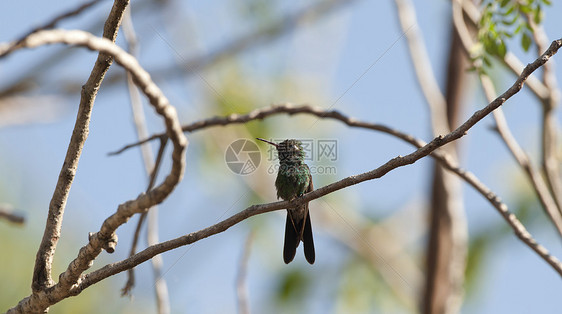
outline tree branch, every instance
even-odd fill
[[[140,93],[135,85],[131,74],[127,71],[127,84],[130,97],[134,124],[137,134],[138,139],[146,138],[149,134],[148,131]],[[170,304],[166,282],[161,275],[162,271],[162,258],[160,255],[155,257],[151,260],[154,277],[155,296],[157,307],[157,313],[162,314],[166,314],[170,313]],[[155,163],[152,150],[151,145],[145,145],[141,147],[141,153],[147,177],[149,177],[149,181],[146,192],[153,188],[160,168],[166,142],[161,141]],[[141,213],[134,235],[130,255],[135,254],[140,231],[144,218],[148,216],[147,231],[147,244],[152,245],[158,243],[158,205],[151,208],[149,213],[145,212]],[[125,12],[123,30],[124,36],[127,43],[129,52],[136,58],[138,57],[138,43],[131,15],[130,9]],[[134,269],[128,271],[128,279],[126,284],[122,291],[122,295],[129,293],[134,286]]]
[[[542,167],[545,175],[549,190],[553,195],[559,210],[562,211],[562,183],[560,175],[559,161],[557,157],[559,144],[558,141],[558,131],[557,124],[556,109],[560,101],[560,90],[558,89],[554,66],[554,63],[550,62],[543,67],[542,78],[547,91],[546,97],[542,99],[542,140],[541,144],[542,154]],[[548,39],[543,27],[535,23],[533,16],[527,15],[528,22],[532,30],[537,49],[537,55],[540,55],[548,47]]]
[[[253,111],[249,114],[240,116],[235,114],[222,118],[218,117],[200,121],[185,127],[184,130],[196,130],[207,126],[224,125],[234,123],[241,123],[266,117],[275,113],[306,113],[314,115],[320,118],[329,118],[338,120],[349,126],[385,132],[407,141],[420,149],[408,155],[395,157],[378,168],[368,172],[348,177],[313,191],[291,201],[282,201],[265,204],[253,205],[238,213],[216,224],[181,237],[154,245],[124,260],[107,265],[82,277],[81,283],[72,290],[73,295],[77,295],[84,289],[106,278],[136,266],[158,254],[183,246],[188,245],[218,233],[223,232],[232,226],[252,216],[276,210],[295,207],[347,187],[369,180],[380,178],[393,169],[413,163],[429,154],[436,159],[447,169],[454,172],[480,192],[498,211],[521,240],[549,264],[562,277],[562,263],[535,240],[517,218],[500,199],[471,173],[460,168],[446,155],[436,149],[467,134],[468,130],[484,117],[504,103],[521,89],[523,84],[530,74],[550,59],[562,47],[562,39],[552,42],[550,47],[542,56],[526,67],[517,80],[509,89],[481,110],[477,111],[466,121],[454,131],[444,136],[438,136],[430,142],[426,143],[409,135],[378,124],[363,122],[346,116],[336,111],[324,111],[318,107],[304,106],[298,107],[288,104]]]
[[[292,104],[283,104],[255,110],[245,115],[233,114],[223,117],[215,117],[203,120],[200,120],[182,127],[183,132],[192,132],[209,127],[220,126],[224,126],[232,124],[242,124],[250,121],[263,119],[272,115],[283,113],[291,115],[304,113],[316,115],[321,118],[330,118],[339,120],[345,123],[349,126],[358,126],[355,119],[347,120],[337,111],[324,111],[323,109],[306,105],[302,106],[296,106]],[[527,65],[521,72],[515,83],[505,92],[484,108],[474,113],[466,122],[453,132],[447,135],[447,141],[449,142],[457,139],[464,135],[462,133],[466,131],[485,116],[500,106],[509,98],[519,91],[530,76],[534,71],[543,65],[557,52],[561,45],[561,39],[552,42],[548,50],[532,63]],[[159,138],[166,137],[166,133],[160,133],[138,142],[127,145],[116,151],[109,154],[114,155],[119,154],[126,150]],[[380,131],[394,135],[394,130],[382,125],[374,124],[369,124],[369,128],[375,130]],[[364,124],[362,121],[357,123]]]
[[[32,289],[35,292],[51,287],[54,283],[51,276],[51,268],[57,243],[60,237],[64,211],[71,186],[75,176],[80,156],[89,132],[89,124],[94,101],[101,82],[105,74],[112,62],[112,58],[106,54],[100,53],[88,80],[82,89],[81,99],[75,124],[66,155],[52,198],[49,205],[48,215],[44,232],[36,257],[35,265],[33,274]],[[115,40],[124,10],[128,4],[128,0],[116,0],[104,27],[104,37],[111,41]],[[27,36],[10,45],[2,45],[0,56],[5,56],[14,51],[26,46],[31,38],[43,31],[34,31]],[[56,24],[57,18],[46,27]],[[73,13],[81,12],[78,10]]]
[[[459,178],[453,174],[444,170],[440,165],[436,163],[431,180],[430,202],[428,206],[429,226],[429,233],[426,252],[425,279],[424,288],[420,298],[420,312],[425,313],[457,313],[461,306],[464,293],[463,287],[468,247],[468,235],[466,217],[462,201],[462,188]],[[431,125],[434,136],[449,133],[451,128],[455,125],[461,102],[457,91],[461,90],[461,79],[464,74],[465,70],[461,68],[464,63],[464,56],[458,53],[460,49],[457,37],[453,29],[450,43],[448,68],[446,82],[446,96],[442,93],[434,74],[431,65],[419,27],[415,27],[406,34],[410,55],[417,78],[418,83],[429,106],[430,118]],[[403,30],[410,25],[417,25],[416,13],[412,2],[407,0],[396,0],[397,13]],[[457,159],[457,145],[448,145],[442,148],[452,158]]]
[[[545,211],[557,229],[559,234],[562,235],[562,218],[560,209],[551,194],[540,175],[531,164],[527,155],[519,145],[511,133],[504,116],[501,107],[493,113],[498,132],[515,159],[527,175]],[[462,11],[459,2],[453,1],[453,19],[456,31],[461,39],[462,45],[466,53],[469,54],[469,50],[474,44],[470,34],[464,22]],[[479,78],[488,101],[493,100],[496,96],[496,92],[493,83],[487,75],[480,74]]]
[[[132,74],[134,82],[147,97],[157,113],[162,116],[166,126],[168,136],[173,143],[172,162],[171,171],[162,183],[148,192],[140,194],[136,199],[128,201],[118,206],[118,210],[104,221],[99,231],[90,235],[88,244],[81,248],[79,254],[69,265],[66,271],[59,276],[59,283],[39,291],[34,291],[32,295],[25,298],[15,307],[8,312],[42,312],[51,305],[69,296],[69,290],[77,285],[81,274],[93,264],[93,260],[105,249],[109,252],[113,251],[117,241],[115,232],[118,227],[128,221],[134,214],[143,212],[152,206],[161,202],[169,195],[183,176],[185,165],[185,151],[187,144],[187,140],[182,132],[175,110],[161,91],[152,81],[149,74],[140,66],[137,60],[108,39],[96,37],[86,32],[78,31],[51,30],[34,33],[22,42],[22,47],[33,48],[48,44],[62,43],[81,46],[101,52],[107,56],[108,61],[113,57],[117,63],[121,65]],[[0,55],[4,55],[9,52],[11,47],[0,49]]]
[[[12,223],[19,225],[23,225],[25,222],[25,217],[23,214],[15,212],[14,211],[12,206],[7,204],[0,204],[0,219],[4,219]]]
[[[254,236],[254,232],[250,232],[247,237],[239,263],[238,271],[236,277],[236,290],[238,306],[238,314],[250,314],[249,304],[247,284],[246,284],[248,268],[248,264],[251,251],[251,248]]]
[[[562,214],[550,193],[548,187],[544,182],[539,173],[531,163],[527,154],[519,145],[511,133],[502,110],[499,107],[493,114],[496,125],[496,129],[514,158],[527,175],[530,181],[531,185],[535,191],[542,206],[548,216],[553,223],[559,234],[562,236]],[[480,78],[483,88],[488,99],[495,96],[495,89],[490,78],[482,74]]]
[[[452,138],[464,135],[467,130],[465,125],[476,123],[480,112],[494,105],[495,100],[485,108],[475,113],[465,124],[446,136],[441,136],[428,143],[424,142],[404,133],[376,124],[359,121],[334,111],[323,112],[318,108],[314,108],[319,111],[313,114],[310,106],[298,107],[300,113],[309,113],[321,118],[333,118],[342,122],[349,126],[384,132],[398,137],[420,148],[409,155],[396,157],[372,171],[348,177],[313,191],[291,201],[281,201],[264,204],[253,205],[234,215],[211,226],[183,236],[151,246],[140,252],[124,260],[110,264],[83,276],[81,283],[72,290],[73,295],[77,295],[83,290],[104,279],[136,266],[148,260],[154,256],[179,247],[191,244],[203,239],[222,232],[250,217],[277,210],[295,207],[347,187],[369,180],[380,178],[393,169],[410,164],[429,154],[440,162],[447,169],[455,173],[481,193],[498,211],[513,230],[517,237],[534,251],[550,265],[562,277],[562,263],[534,239],[514,214],[509,211],[507,205],[501,202],[500,198],[476,178],[473,174],[458,167],[449,156],[436,149],[448,143]],[[553,47],[562,45],[561,41]]]

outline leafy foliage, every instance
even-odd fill
[[[507,46],[506,41],[511,38],[520,37],[520,44],[524,51],[528,51],[533,43],[532,35],[533,31],[530,23],[540,24],[544,18],[543,5],[551,5],[550,0],[487,0],[483,2],[482,15],[478,27],[478,40],[479,44],[476,48],[473,57],[473,61],[478,61],[475,70],[481,71],[492,66],[491,57],[498,57],[503,58],[507,52]]]

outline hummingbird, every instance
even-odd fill
[[[277,144],[261,138],[256,138],[259,140],[275,146],[277,150],[280,165],[275,183],[278,199],[280,198],[286,201],[292,200],[314,190],[311,173],[309,167],[304,163],[305,153],[300,141],[293,139],[288,139]],[[285,233],[283,254],[284,262],[287,264],[293,260],[301,240],[304,245],[304,254],[307,261],[312,265],[315,260],[315,254],[312,230],[308,204],[306,203],[294,208],[287,208],[287,214],[285,228]]]

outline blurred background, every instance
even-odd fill
[[[405,34],[398,21],[397,9],[393,1],[318,0],[295,3],[259,0],[196,1],[142,0],[131,2],[131,16],[137,38],[139,60],[178,111],[182,124],[232,113],[242,114],[279,103],[309,104],[341,112],[361,120],[384,124],[428,141],[433,138],[428,107],[413,70]],[[279,211],[253,217],[215,236],[163,254],[163,277],[168,285],[171,313],[235,313],[237,309],[236,281],[243,255],[247,254],[246,284],[251,313],[417,313],[425,283],[434,161],[427,157],[412,165],[396,169],[381,178],[347,188],[310,203],[316,250],[316,264],[307,264],[300,248],[294,262],[285,266],[282,256],[285,211]],[[74,125],[81,85],[85,83],[98,54],[85,49],[58,45],[17,52],[0,61],[0,201],[9,204],[27,217],[23,227],[0,220],[0,281],[5,283],[0,294],[0,309],[7,309],[31,293],[30,284],[36,251],[42,235],[48,208]],[[239,139],[324,139],[336,143],[336,160],[312,157],[308,166],[331,168],[331,172],[314,174],[315,188],[376,168],[393,157],[415,151],[410,145],[382,133],[346,127],[342,123],[301,115],[279,115],[241,125],[211,128],[187,134],[189,141],[185,179],[159,207],[159,238],[164,241],[207,227],[253,204],[276,201],[274,175],[269,170],[274,163],[264,143],[256,143],[263,154],[258,169],[244,176],[232,172],[224,160],[228,146]],[[148,181],[138,146],[113,157],[107,154],[137,140],[124,70],[115,64],[109,70],[95,102],[90,131],[68,202],[61,236],[54,262],[55,279],[88,240],[88,232],[95,232],[118,205],[145,190]],[[562,281],[556,272],[518,239],[493,207],[479,194],[463,182],[462,199],[468,230],[468,253],[462,313],[554,313],[560,309]],[[559,258],[562,254],[559,237],[544,213],[528,181],[493,128],[494,121],[488,116],[457,143],[459,162],[493,190],[524,223],[533,236]],[[51,313],[98,313],[101,301],[107,312],[155,313],[154,277],[149,262],[136,268],[137,282],[130,297],[119,297],[127,278],[123,272],[51,307]],[[408,29],[422,32],[435,77],[445,91],[452,30],[450,1],[415,1],[417,22]],[[78,5],[75,1],[0,2],[0,42],[10,42]],[[541,105],[525,87],[503,107],[512,131],[535,165],[540,163]],[[112,2],[103,0],[76,16],[62,20],[56,27],[86,30],[100,36]],[[462,99],[457,121],[462,121],[487,103],[474,72],[463,70]],[[115,254],[101,253],[92,269],[127,258],[138,216],[118,230],[119,242]],[[550,40],[561,38],[562,20],[555,18],[561,3],[543,7],[543,25]],[[501,93],[517,78],[494,60],[488,72]],[[525,52],[515,37],[506,47],[526,64],[537,58],[535,48]],[[143,98],[149,134],[165,130],[162,122]],[[160,181],[170,168],[169,146],[162,165]],[[140,249],[146,247],[146,231],[142,231]],[[122,31],[116,42],[127,48]]]

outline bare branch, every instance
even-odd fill
[[[146,138],[148,135],[145,116],[138,88],[134,84],[131,73],[127,72],[127,84],[130,97],[134,124],[139,139]],[[167,286],[165,280],[161,275],[161,270],[163,261],[161,255],[157,255],[151,260],[155,281],[154,285],[157,308],[157,313],[162,314],[170,313],[170,306]],[[149,213],[145,212],[141,213],[134,235],[130,255],[135,254],[141,227],[144,219],[148,215],[147,234],[147,242],[149,246],[158,243],[158,227],[157,223],[158,213],[158,206],[152,206]],[[153,162],[154,158],[151,146],[145,145],[141,147],[141,152],[146,174],[150,177],[146,192],[153,188],[160,166],[165,147],[167,142],[161,141],[156,163]],[[123,30],[125,39],[128,45],[128,49],[132,56],[138,57],[138,43],[132,20],[130,9],[125,12]],[[128,272],[128,279],[126,284],[122,291],[122,295],[129,294],[135,283],[133,267]]]
[[[248,267],[248,263],[251,250],[251,246],[253,241],[254,233],[250,232],[248,235],[244,245],[244,248],[240,259],[238,271],[236,278],[236,289],[238,305],[238,314],[250,314],[249,306],[249,302],[246,281]]]
[[[148,192],[154,186],[155,182],[161,163],[164,151],[167,143],[167,139],[161,139],[159,148],[156,160],[153,167],[151,171],[149,182],[147,189]],[[130,256],[134,255],[136,252],[142,226],[144,221],[147,217],[147,211],[140,214],[135,231],[133,235],[133,239],[129,255]],[[134,269],[132,268],[128,270],[128,277],[127,281],[125,285],[122,289],[122,296],[128,295],[131,291],[135,284],[135,280]],[[151,209],[153,210],[158,207],[155,206]]]
[[[559,233],[562,237],[562,213],[555,202],[539,173],[532,165],[528,156],[525,152],[519,145],[511,133],[501,107],[492,113],[496,122],[496,127],[499,134],[517,162],[526,173],[534,190],[547,214]],[[482,74],[480,79],[486,95],[488,99],[493,98],[495,94],[495,90],[493,83],[489,77]]]
[[[550,62],[543,67],[543,81],[547,91],[546,97],[542,99],[542,109],[543,113],[542,122],[542,141],[541,145],[542,151],[542,165],[543,169],[549,189],[553,196],[560,211],[562,211],[562,183],[560,175],[559,161],[557,157],[559,144],[558,141],[558,131],[556,113],[556,109],[560,101],[560,90],[558,89],[555,71],[553,62]],[[527,15],[528,22],[533,31],[533,35],[537,50],[537,56],[547,49],[548,43],[547,36],[543,27],[535,23],[533,16]]]
[[[61,230],[64,212],[71,185],[74,179],[80,156],[89,132],[89,123],[95,97],[105,74],[112,62],[112,58],[106,54],[100,53],[88,80],[83,87],[76,121],[67,152],[49,207],[48,215],[42,240],[37,253],[33,275],[32,288],[34,292],[51,287],[54,283],[51,277],[51,267]],[[128,4],[127,0],[115,1],[104,27],[104,37],[111,42],[115,40],[124,9]],[[36,31],[14,43],[0,46],[0,57],[5,56],[14,51],[29,45],[29,40],[39,36],[33,36],[44,31]]]
[[[321,112],[321,109],[316,108],[319,112],[310,111],[311,107],[298,107],[309,109],[297,111],[301,113],[306,112],[321,118],[332,118],[340,121],[350,126],[385,132],[402,139],[420,149],[404,157],[398,156],[372,171],[348,177],[313,191],[291,201],[282,201],[265,204],[253,205],[234,215],[211,226],[175,239],[154,245],[122,261],[110,264],[83,276],[81,283],[72,291],[73,295],[77,295],[83,290],[100,281],[144,262],[156,255],[179,247],[191,244],[208,237],[225,231],[236,224],[252,216],[286,208],[291,208],[353,185],[369,180],[380,178],[393,169],[412,163],[429,154],[440,162],[447,169],[455,173],[481,193],[498,211],[521,240],[549,264],[562,277],[562,263],[535,240],[517,218],[500,199],[471,173],[458,167],[449,156],[436,149],[445,144],[452,138],[456,136],[461,136],[467,131],[462,126],[453,132],[443,137],[439,137],[428,143],[422,141],[402,132],[375,124],[359,121],[336,112]],[[476,119],[475,115],[480,116],[477,111],[463,126]],[[493,106],[495,101],[482,110]],[[562,40],[557,45],[562,45]]]
[[[48,31],[41,31],[31,35],[22,42],[22,47],[33,48],[48,44],[62,43],[81,46],[104,53],[109,61],[113,57],[117,63],[121,65],[132,74],[134,82],[147,97],[157,113],[162,116],[165,123],[168,135],[173,144],[172,165],[170,173],[161,184],[148,192],[140,194],[135,200],[128,201],[120,205],[115,213],[106,219],[98,232],[90,235],[88,244],[81,249],[78,255],[69,265],[66,271],[59,276],[59,282],[47,289],[36,291],[30,296],[23,299],[16,307],[12,308],[9,312],[36,312],[43,311],[49,306],[69,296],[69,290],[77,285],[81,274],[92,265],[93,261],[109,243],[116,243],[117,238],[115,232],[118,227],[128,221],[134,214],[146,211],[152,206],[161,202],[169,195],[183,176],[185,165],[185,151],[187,144],[187,140],[182,132],[175,110],[161,91],[152,81],[149,74],[139,65],[137,60],[108,39],[96,37],[86,32],[78,31],[52,30]],[[5,49],[0,49],[0,55],[4,55],[12,50],[10,46]]]
[[[425,284],[421,299],[420,309],[422,313],[457,313],[461,306],[464,293],[463,287],[468,247],[468,235],[466,218],[462,202],[462,188],[459,178],[453,174],[444,170],[437,164],[434,168],[431,183],[431,202],[428,207],[429,215],[429,233],[426,252],[426,259]],[[464,73],[464,69],[459,69],[455,67],[464,56],[458,54],[458,41],[455,35],[451,36],[449,64],[449,70],[447,74],[447,96],[443,95],[432,69],[423,38],[423,34],[417,26],[406,34],[410,55],[417,78],[418,83],[429,106],[430,118],[431,125],[434,136],[449,133],[451,128],[455,123],[455,113],[460,105],[460,101],[455,89],[462,84],[460,79]],[[412,2],[407,0],[396,0],[397,13],[403,30],[410,25],[418,25],[415,10]],[[457,152],[456,145],[448,145],[442,148],[452,158],[457,159]]]
[[[288,104],[255,111],[247,115],[232,115],[222,118],[218,117],[198,122],[192,125],[193,130],[207,126],[240,123],[261,118],[276,113],[306,113],[314,115],[320,118],[331,118],[342,122],[349,126],[385,132],[411,143],[419,149],[409,155],[396,157],[377,168],[368,172],[348,177],[313,191],[291,201],[283,201],[266,204],[253,205],[238,213],[218,223],[211,226],[175,239],[151,246],[129,258],[112,264],[107,265],[98,270],[83,276],[81,283],[73,291],[73,295],[77,295],[84,289],[106,278],[140,264],[158,254],[183,246],[188,245],[218,233],[223,232],[232,226],[252,216],[280,209],[291,208],[353,185],[369,180],[380,178],[393,169],[410,164],[430,154],[449,170],[454,172],[480,192],[498,211],[514,231],[519,238],[549,264],[562,277],[562,263],[548,252],[544,247],[537,243],[517,218],[500,199],[471,173],[460,168],[446,155],[436,149],[465,135],[470,128],[520,90],[525,80],[529,75],[553,56],[562,45],[562,39],[553,42],[545,54],[527,66],[515,83],[504,93],[482,109],[476,112],[464,123],[454,131],[444,136],[439,136],[428,143],[423,142],[409,135],[378,124],[363,122],[346,116],[336,111],[323,111],[319,108],[307,106],[296,107]]]
[[[405,32],[408,44],[410,58],[414,67],[418,83],[429,106],[432,126],[434,136],[451,132],[447,122],[446,101],[439,87],[434,75],[421,32],[420,32],[413,6],[409,0],[396,0],[395,2],[401,27],[403,31],[414,25],[409,32]]]
[[[15,212],[12,206],[7,204],[0,204],[0,219],[4,219],[12,223],[19,225],[23,225],[25,222],[25,216],[21,213]]]

